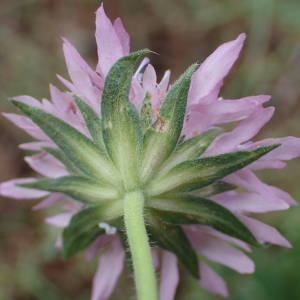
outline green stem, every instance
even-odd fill
[[[138,300],[158,300],[157,286],[150,248],[143,215],[144,209],[144,197],[141,191],[137,190],[126,194],[124,200],[124,217],[126,230],[128,241],[133,263],[135,283],[136,287]]]

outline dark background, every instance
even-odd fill
[[[233,39],[241,32],[246,32],[248,36],[242,56],[227,80],[221,95],[234,98],[255,94],[273,94],[272,104],[276,107],[276,115],[259,137],[270,136],[300,135],[299,119],[300,115],[300,2],[296,0],[247,0],[243,1],[229,0],[115,0],[105,2],[106,12],[112,17],[121,16],[131,36],[133,50],[147,47],[161,54],[152,58],[160,76],[165,69],[172,69],[173,79],[183,71],[186,66],[196,61],[200,62],[222,42]],[[28,94],[38,98],[49,97],[48,82],[59,84],[55,73],[67,76],[62,54],[60,36],[65,36],[79,49],[81,53],[94,66],[96,62],[96,50],[94,38],[94,13],[99,4],[99,0],[0,0],[0,111],[14,111],[6,99],[14,95]],[[53,244],[60,232],[44,224],[43,219],[56,211],[31,212],[32,201],[21,201],[0,199],[0,300],[18,300],[89,299],[91,280],[97,261],[85,262],[81,254],[65,262]],[[296,207],[286,212],[268,214],[262,218],[275,225],[289,238],[295,248],[288,250],[270,246],[255,250],[252,255],[257,265],[257,272],[253,275],[242,276],[232,271],[218,266],[218,271],[227,278],[231,292],[229,299],[244,300],[265,300],[300,299],[300,208]],[[21,142],[28,141],[29,137],[1,117],[0,122],[0,179],[5,180],[15,177],[29,176],[31,172],[22,159],[24,153],[16,147]],[[300,160],[296,160],[283,171],[266,171],[260,174],[268,182],[288,190],[299,202],[300,198],[299,174]],[[205,300],[220,299],[203,291],[184,271],[178,291],[178,300]],[[125,272],[112,299],[129,299],[133,293],[132,278]]]

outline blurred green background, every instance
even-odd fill
[[[147,47],[161,54],[152,58],[160,76],[165,69],[171,69],[174,78],[194,61],[201,61],[220,43],[234,38],[241,32],[246,32],[248,37],[241,59],[227,79],[222,94],[231,98],[254,94],[273,94],[272,104],[277,108],[275,117],[260,135],[277,137],[287,135],[300,136],[300,71],[300,0],[127,0],[105,1],[106,11],[112,17],[121,16],[132,38],[132,50]],[[94,39],[94,13],[99,4],[99,0],[0,0],[0,111],[13,111],[6,99],[14,95],[27,94],[40,98],[49,96],[48,87],[49,82],[57,84],[56,73],[67,75],[62,55],[60,35],[67,37],[94,66],[96,59],[96,51]],[[31,212],[32,201],[0,200],[0,300],[70,299],[77,300],[89,299],[90,287],[97,260],[86,263],[81,254],[65,262],[54,245],[59,232],[43,223],[44,217],[52,212]],[[300,208],[296,207],[286,212],[268,214],[262,218],[275,225],[285,234],[294,245],[293,249],[280,249],[276,247],[267,247],[255,250],[252,255],[258,268],[255,274],[244,276],[218,266],[218,271],[227,278],[231,292],[230,300],[265,300],[300,299]],[[0,181],[30,175],[31,171],[22,160],[24,153],[17,148],[18,143],[29,141],[28,137],[1,117],[0,122]],[[300,160],[291,163],[284,171],[265,171],[261,175],[268,183],[277,185],[288,191],[300,202]],[[184,271],[176,300],[220,299],[203,291]],[[124,273],[114,294],[111,299],[132,299],[133,287],[128,288],[128,282],[132,281],[131,275]]]

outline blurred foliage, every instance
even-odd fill
[[[259,136],[300,135],[298,123],[300,115],[300,40],[300,2],[296,0],[163,0],[133,0],[127,1],[116,0],[105,2],[106,9],[111,17],[121,16],[132,38],[132,49],[147,47],[161,54],[152,58],[160,76],[165,69],[172,69],[174,78],[192,62],[203,60],[219,43],[232,39],[241,32],[247,32],[248,38],[241,59],[227,80],[223,93],[226,97],[237,98],[247,95],[265,93],[273,95],[272,105],[277,107],[277,115]],[[0,7],[0,107],[2,112],[14,110],[6,99],[14,95],[27,94],[37,97],[48,97],[48,82],[58,83],[55,73],[66,75],[59,36],[64,36],[71,40],[92,65],[96,64],[96,50],[94,40],[94,12],[99,4],[99,0],[0,0]],[[54,244],[60,232],[43,224],[44,217],[52,212],[31,212],[32,200],[23,202],[6,199],[0,199],[0,300],[72,299],[77,300],[89,299],[90,288],[97,261],[86,262],[81,255],[64,262]],[[217,267],[220,273],[224,274],[229,283],[232,300],[265,300],[300,299],[299,273],[300,257],[300,208],[294,208],[287,212],[267,214],[264,218],[279,228],[292,242],[295,248],[290,250],[270,247],[255,250],[252,255],[258,268],[254,275],[242,276],[222,267]],[[31,172],[22,159],[23,154],[16,146],[30,138],[1,118],[0,149],[0,180],[30,175]],[[266,181],[288,190],[296,199],[300,201],[299,172],[300,161],[296,161],[283,172],[264,171],[262,175]],[[203,291],[186,273],[182,271],[182,279],[178,291],[178,300],[205,300],[220,299]],[[129,299],[133,293],[131,275],[124,274],[112,299]]]

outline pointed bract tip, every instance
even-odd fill
[[[11,101],[12,104],[18,108],[22,110],[22,108],[25,104],[26,106],[26,104],[22,102],[17,100],[16,98],[12,98]]]
[[[137,59],[137,60],[143,56],[147,56],[146,55],[154,53],[153,51],[147,48],[139,50],[138,50],[120,58],[119,61],[125,60],[123,61],[125,61],[129,59],[131,60],[133,57],[133,59]]]
[[[261,149],[261,152],[265,154],[281,146],[281,144],[273,144],[271,145],[270,145],[258,147],[258,149]]]
[[[142,49],[138,51],[137,52],[141,51],[142,55],[147,54],[154,54],[158,55],[160,54],[150,49],[146,48],[145,48],[143,49]]]

